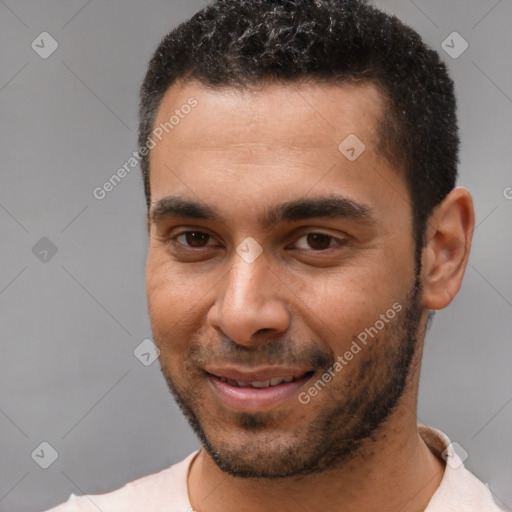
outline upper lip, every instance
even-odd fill
[[[206,372],[218,377],[230,379],[243,382],[260,382],[278,378],[294,377],[297,378],[301,377],[306,373],[313,370],[310,368],[295,368],[280,366],[270,366],[247,369],[231,366],[212,366],[205,367]]]

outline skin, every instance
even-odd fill
[[[191,467],[188,484],[191,503],[197,512],[290,510],[328,511],[375,511],[390,510],[409,512],[424,510],[443,477],[444,463],[433,455],[418,434],[416,412],[420,365],[428,310],[444,309],[458,292],[467,262],[475,220],[471,195],[463,188],[454,189],[432,214],[427,227],[427,243],[422,252],[419,294],[414,301],[411,295],[416,277],[411,202],[403,176],[379,151],[377,127],[384,101],[373,85],[265,84],[251,91],[211,90],[193,82],[176,83],[168,90],[159,109],[155,126],[164,122],[192,96],[199,104],[151,150],[151,210],[148,219],[149,246],[146,276],[148,307],[155,342],[160,350],[161,370],[191,424],[206,436],[210,447],[201,450]],[[299,369],[317,371],[291,398],[273,407],[241,411],[226,404],[213,387],[204,369],[230,363],[246,369],[287,363]],[[260,222],[269,206],[299,199],[328,197],[337,194],[370,209],[371,221],[348,217],[318,217],[281,222],[269,227]],[[296,399],[298,392],[308,390],[338,354],[344,355],[357,335],[372,325],[397,302],[404,309],[305,406]],[[222,221],[161,214],[163,200],[170,195],[204,204],[221,212]],[[400,374],[408,375],[379,421],[364,433],[365,422],[360,421],[367,405],[382,404],[390,395],[390,386]],[[355,134],[367,147],[352,163],[337,148],[349,134]],[[263,250],[250,264],[235,251],[250,236]],[[393,372],[398,351],[408,344],[415,350],[406,368]],[[340,452],[312,461],[326,440]],[[208,235],[184,236],[188,230]],[[309,237],[316,232],[333,238]],[[309,464],[309,470],[300,472],[300,467]]]

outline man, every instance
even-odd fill
[[[148,212],[147,298],[154,339],[160,351],[160,366],[172,393],[203,444],[201,449],[176,465],[103,495],[74,496],[53,511],[259,511],[484,511],[498,510],[488,489],[463,466],[445,434],[416,422],[417,396],[424,336],[430,314],[449,305],[460,288],[469,254],[475,217],[470,193],[456,186],[458,141],[453,84],[437,53],[425,46],[417,34],[398,20],[358,0],[217,0],[169,34],[155,51],[142,87],[139,140]]]

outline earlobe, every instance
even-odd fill
[[[468,261],[474,227],[474,208],[471,194],[465,188],[457,187],[450,192],[446,197],[434,210],[428,221],[426,231],[427,235],[426,246],[423,250],[422,261],[423,304],[426,309],[437,310],[442,309],[449,305],[459,291]]]

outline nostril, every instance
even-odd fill
[[[259,330],[258,330],[256,334],[265,334],[273,330],[269,328],[263,328]]]

